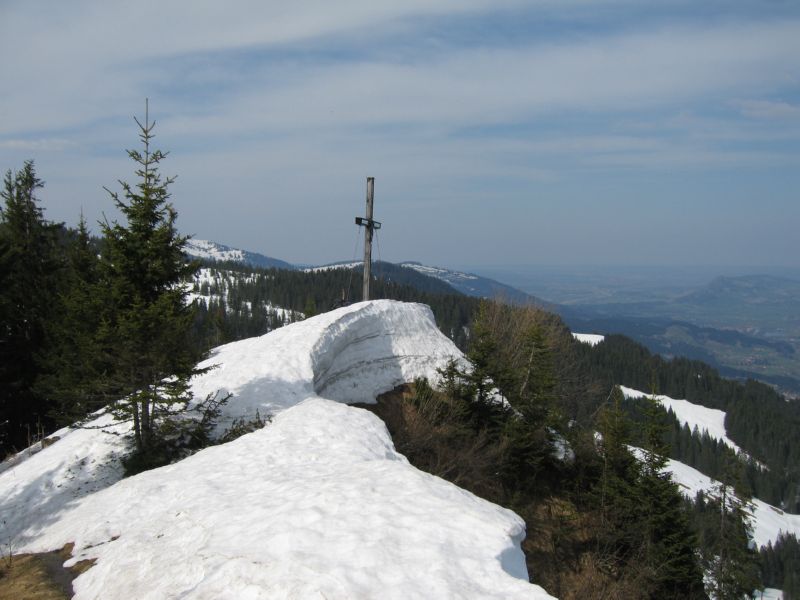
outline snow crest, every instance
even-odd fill
[[[192,382],[197,398],[219,390],[234,394],[223,415],[229,420],[259,411],[278,415],[269,426],[224,445],[209,448],[175,464],[125,479],[97,492],[59,493],[59,473],[74,470],[78,464],[108,464],[108,449],[92,440],[112,439],[116,450],[119,438],[94,430],[66,431],[60,440],[0,474],[0,509],[5,517],[14,504],[16,551],[46,551],[75,541],[74,561],[95,558],[96,564],[74,581],[75,598],[330,598],[550,598],[540,587],[529,584],[521,545],[525,525],[518,516],[438,478],[416,470],[395,450],[384,424],[370,412],[346,406],[343,401],[371,401],[379,393],[418,376],[435,377],[436,369],[461,354],[436,328],[428,307],[385,300],[353,305],[250,339],[220,347],[206,363],[219,366]],[[19,506],[40,497],[41,510],[27,511]]]

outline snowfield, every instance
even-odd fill
[[[186,241],[186,253],[192,256],[220,261],[225,261],[244,262],[244,251],[237,249],[229,248],[211,241],[191,238]]]
[[[794,534],[800,537],[800,516],[785,512],[758,499],[753,499],[753,508],[750,521],[753,528],[752,537],[758,546],[764,546],[770,541],[774,544],[781,532]],[[673,460],[668,460],[665,470],[671,473],[674,481],[680,486],[682,493],[693,500],[699,491],[707,492],[713,489],[718,485],[717,481],[712,479],[686,464]]]
[[[598,334],[572,333],[573,338],[580,342],[585,343],[591,346],[595,346],[600,343],[604,341],[605,336]]]
[[[399,263],[401,267],[412,269],[420,273],[434,277],[448,282],[453,279],[470,280],[476,280],[479,278],[474,275],[442,268],[429,266],[414,262],[407,262],[405,263]]]
[[[418,471],[396,452],[384,424],[370,412],[347,406],[342,402],[373,401],[376,395],[419,376],[436,377],[436,370],[452,358],[464,360],[453,344],[438,331],[427,306],[375,300],[346,307],[254,338],[218,347],[207,363],[219,366],[192,382],[197,399],[219,390],[235,394],[225,409],[220,431],[235,418],[276,413],[271,425],[226,444],[208,448],[178,463],[121,480],[117,455],[124,449],[123,438],[96,430],[62,430],[54,444],[4,465],[0,477],[0,510],[6,523],[3,542],[12,544],[15,552],[53,550],[74,541],[74,560],[95,559],[97,564],[74,581],[75,598],[163,599],[349,598],[551,598],[542,589],[529,583],[520,543],[524,536],[524,523],[518,516],[440,479]]]
[[[736,452],[746,455],[731,439],[727,437],[726,430],[724,425],[726,413],[721,410],[708,408],[682,399],[675,399],[662,395],[655,395],[655,399],[666,409],[671,409],[680,423],[685,424],[691,429],[697,428],[700,433],[707,432],[712,439],[720,440]],[[620,385],[622,391],[626,398],[635,399],[649,397],[649,394]]]
[[[309,267],[302,270],[307,273],[314,272],[314,273],[323,272],[339,269],[354,269],[363,265],[363,261],[358,261],[354,262],[344,262],[325,265],[314,267]]]

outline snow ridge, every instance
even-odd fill
[[[433,598],[542,599],[551,597],[528,581],[521,545],[525,523],[516,515],[440,479],[416,470],[395,450],[384,424],[374,414],[347,406],[340,401],[373,400],[376,394],[419,376],[435,377],[437,368],[462,355],[436,327],[428,306],[376,300],[339,309],[261,336],[217,348],[207,363],[219,367],[195,379],[192,390],[198,399],[217,390],[235,393],[224,414],[227,420],[259,411],[277,415],[269,426],[227,444],[208,448],[178,463],[119,481],[106,489],[76,494],[60,492],[58,475],[87,463],[109,461],[107,449],[91,441],[121,440],[97,430],[66,431],[62,439],[0,474],[0,512],[12,516],[17,551],[45,551],[75,541],[75,560],[94,559],[98,562],[73,582],[77,600],[101,598],[299,598]],[[39,498],[41,511],[18,507]]]

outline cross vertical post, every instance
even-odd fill
[[[373,231],[381,228],[381,223],[373,220],[374,181],[374,177],[367,177],[366,204],[366,218],[356,217],[355,222],[358,226],[363,226],[365,230],[364,257],[363,274],[363,301],[369,300],[370,296],[371,264],[371,251]]]

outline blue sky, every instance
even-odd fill
[[[379,253],[386,260],[419,260],[430,264],[767,265],[799,266],[800,186],[800,5],[796,2],[706,2],[601,0],[404,2],[50,2],[35,1],[0,4],[0,77],[0,168],[17,169],[30,157],[47,185],[41,195],[47,218],[75,224],[81,209],[89,221],[116,216],[104,187],[134,176],[124,150],[138,143],[132,115],[140,115],[149,96],[159,147],[171,152],[162,169],[178,176],[172,192],[181,231],[296,262],[316,263],[353,258],[356,231],[352,218],[364,211],[365,176],[376,177],[376,217],[383,222]]]

